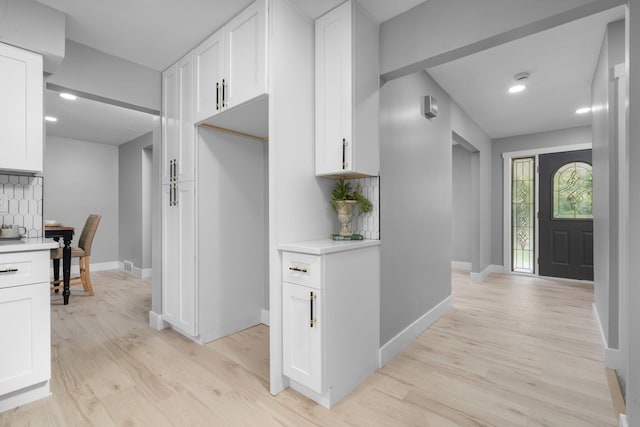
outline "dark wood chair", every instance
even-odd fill
[[[82,284],[85,291],[90,295],[94,296],[90,273],[90,263],[91,249],[95,234],[101,219],[101,215],[93,214],[87,218],[81,234],[79,238],[77,247],[71,246],[71,258],[79,258],[79,262],[80,276],[71,277],[70,286]],[[50,249],[50,257],[53,261],[54,279],[51,283],[52,289],[56,291],[63,288],[63,281],[60,277],[60,261],[63,257],[63,248]]]

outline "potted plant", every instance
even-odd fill
[[[362,193],[361,184],[357,184],[353,190],[351,184],[343,179],[339,179],[336,183],[332,191],[332,199],[331,203],[333,208],[338,215],[338,219],[341,225],[341,228],[338,234],[341,236],[351,236],[352,233],[350,225],[353,214],[353,210],[357,205],[359,208],[359,214],[370,212],[372,209],[372,203]]]

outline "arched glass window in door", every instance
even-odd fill
[[[592,219],[592,166],[584,162],[572,162],[564,165],[557,170],[553,177],[553,219]]]
[[[534,273],[535,239],[535,173],[534,168],[536,160],[532,157],[512,159],[511,195],[512,259],[512,272]]]

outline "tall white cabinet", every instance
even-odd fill
[[[379,271],[379,241],[341,242],[329,240],[318,240],[281,245],[283,264],[283,374],[289,378],[291,387],[329,409],[375,371],[378,363],[380,298]]]
[[[349,0],[316,20],[315,27],[315,55],[316,71],[315,75],[316,139],[316,175],[327,176],[379,176],[379,100],[378,23],[355,1]]]
[[[254,122],[263,120],[255,109],[247,110],[243,107],[255,98],[266,94],[266,0],[258,0],[169,68],[163,72],[162,133],[163,181],[162,246],[162,319],[169,325],[197,342],[204,343],[260,323],[263,291],[267,279],[266,254],[266,148],[263,141],[202,128],[196,124],[213,116],[222,117],[234,115],[236,122]]]
[[[43,60],[41,55],[1,43],[0,44],[0,100],[0,133],[1,137],[0,142],[0,170],[38,173],[43,171]]]

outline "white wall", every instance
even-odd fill
[[[425,71],[388,82],[381,88],[381,196],[381,318],[380,345],[382,346],[408,326],[451,295],[451,178],[452,159],[450,115],[450,98]],[[433,94],[439,101],[439,116],[428,121],[420,112],[421,96]]]
[[[591,126],[579,127],[547,132],[502,138],[493,140],[492,155],[492,213],[492,239],[491,264],[503,265],[503,197],[503,153],[537,149],[560,146],[592,143]]]
[[[471,206],[471,168],[472,156],[470,152],[459,144],[452,146],[452,261],[471,263],[470,239],[471,229],[471,217],[478,214]]]
[[[150,253],[145,260],[143,247],[145,243],[143,239],[144,229],[150,222],[143,221],[143,172],[148,172],[142,165],[146,161],[144,148],[152,147],[154,135],[150,132],[118,147],[119,165],[119,190],[118,194],[119,202],[119,261],[131,261],[135,267],[142,269],[151,268]]]
[[[384,81],[425,69],[556,26],[625,3],[625,0],[562,0],[538,2],[527,0],[486,0],[482,1],[470,0],[428,0],[412,9],[381,24],[381,71]]]
[[[95,213],[103,215],[92,246],[91,264],[118,261],[118,146],[109,145],[49,136],[46,139],[44,165],[44,206],[43,213],[44,219],[53,219],[77,229],[72,245],[76,245],[88,215]]]

